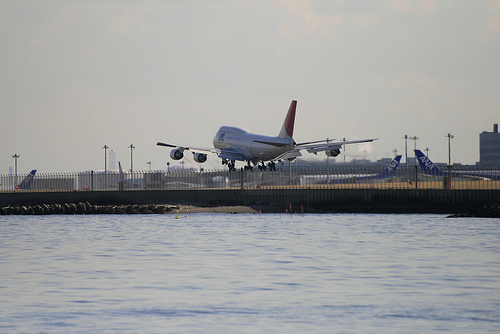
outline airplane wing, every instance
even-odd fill
[[[212,148],[201,148],[195,147],[179,146],[161,142],[157,142],[157,145],[167,147],[176,148],[182,151],[188,150],[194,153],[213,154],[217,154],[219,158],[223,159],[232,160],[245,161],[245,155],[241,152],[235,149],[229,148],[220,149]]]
[[[220,149],[210,148],[203,148],[191,147],[174,145],[166,143],[161,142],[157,142],[157,145],[166,147],[177,148],[181,150],[181,151],[188,150],[192,151],[196,153],[200,153],[209,154],[209,153],[216,154],[220,154],[221,150]]]
[[[310,153],[316,154],[319,152],[325,151],[340,150],[344,144],[355,144],[359,143],[372,142],[378,138],[372,139],[367,139],[348,141],[333,142],[329,140],[323,140],[315,141],[300,143],[296,144],[295,148],[277,157],[276,160],[292,160],[298,157],[302,156],[300,150],[305,150]]]
[[[300,143],[296,145],[295,150],[307,150],[307,152],[316,154],[317,152],[328,151],[334,150],[342,148],[343,145],[348,144],[355,144],[368,142],[372,142],[378,138],[372,139],[367,139],[347,141],[331,142],[328,140],[317,141],[315,142]]]

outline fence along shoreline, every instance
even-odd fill
[[[13,185],[22,180],[25,175],[19,175],[15,181],[13,175],[0,175],[0,206],[41,205],[88,202],[94,205],[107,205],[186,204],[202,206],[237,205],[262,206],[270,211],[279,211],[291,204],[295,207],[305,206],[308,211],[331,212],[428,212],[459,213],[474,207],[500,203],[500,170],[494,168],[483,171],[491,178],[461,175],[455,170],[449,177],[423,174],[416,168],[401,168],[393,174],[384,176],[382,168],[367,167],[361,168],[344,168],[279,170],[275,172],[241,171],[231,173],[226,171],[182,172],[163,171],[155,172],[135,172],[131,174],[109,173],[76,173],[36,174],[30,189],[16,189]]]

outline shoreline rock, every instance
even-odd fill
[[[466,213],[462,213],[450,215],[449,214],[448,218],[473,217],[482,218],[500,218],[500,204],[493,204],[491,205],[483,206],[472,209]]]
[[[78,203],[48,204],[29,206],[14,206],[0,207],[0,215],[53,215],[57,214],[68,215],[82,215],[105,214],[173,214],[206,213],[248,213],[271,212],[280,212],[273,208],[269,208],[261,209],[248,206],[224,206],[202,207],[187,205],[154,204],[144,205],[93,205],[88,202],[80,202]]]
[[[179,209],[179,206],[164,204],[136,205],[102,205],[104,206],[93,205],[88,202],[80,202],[78,203],[48,204],[29,206],[14,206],[0,207],[0,215],[42,215],[65,214],[73,215],[80,214],[84,215],[93,214],[165,214]]]

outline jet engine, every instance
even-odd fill
[[[332,149],[334,150],[325,151],[326,155],[330,157],[334,157],[338,156],[341,152],[340,149]]]
[[[176,148],[170,152],[170,157],[174,160],[178,160],[182,159],[184,155],[182,150],[178,148]]]
[[[203,163],[207,161],[207,154],[199,153],[193,153],[193,158],[196,162],[201,163]]]

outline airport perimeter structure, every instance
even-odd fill
[[[166,171],[123,173],[113,172],[97,172],[50,174],[36,174],[24,189],[16,188],[27,175],[0,175],[0,207],[15,206],[88,202],[94,205],[161,204],[186,204],[199,206],[241,205],[261,207],[263,211],[284,212],[291,207],[294,212],[300,212],[303,207],[306,212],[355,212],[408,213],[422,212],[435,213],[460,213],[476,207],[500,203],[500,168],[478,169],[454,169],[445,175],[433,175],[423,172],[416,167],[401,168],[391,174],[381,168],[367,167],[338,167],[326,169],[286,169],[275,171]]]

